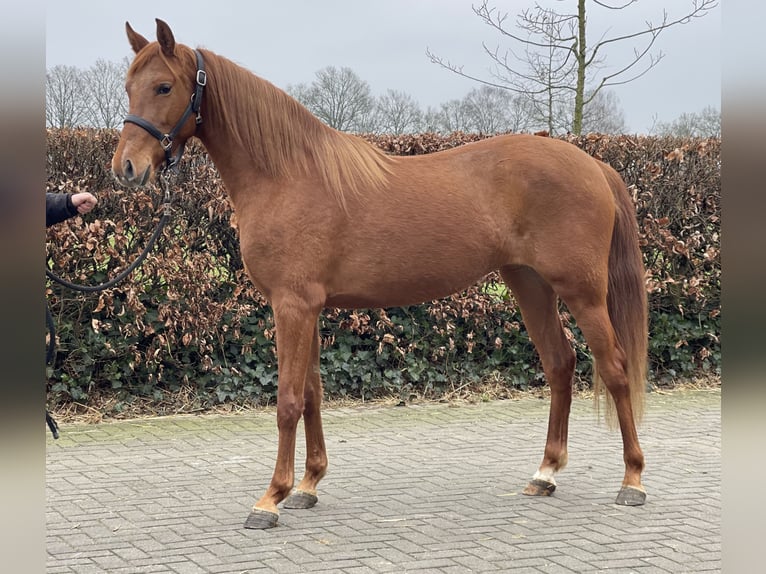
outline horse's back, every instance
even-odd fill
[[[498,136],[422,157],[421,161],[402,160],[391,188],[392,195],[402,198],[409,195],[413,211],[418,202],[425,211],[438,214],[428,223],[450,227],[457,231],[479,236],[516,262],[525,263],[524,253],[541,246],[529,244],[532,238],[553,240],[603,243],[610,233],[615,206],[614,196],[605,170],[612,169],[576,146],[560,139],[521,134],[511,134]],[[619,180],[619,174],[609,174]]]
[[[464,195],[476,200],[498,200],[527,202],[536,197],[568,204],[594,198],[609,197],[603,167],[609,167],[571,143],[559,139],[525,134],[506,134],[469,143],[459,147],[422,156],[399,158],[391,187],[405,189],[415,186],[421,192],[430,192],[444,196]]]

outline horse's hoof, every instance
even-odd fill
[[[522,493],[529,496],[549,496],[556,490],[556,484],[542,479],[532,479]]]
[[[249,529],[257,529],[262,530],[272,528],[277,526],[279,515],[276,513],[259,509],[253,509],[245,521],[244,528]]]
[[[294,490],[287,499],[283,502],[283,508],[290,509],[307,509],[311,508],[316,504],[318,500],[317,496],[300,490]]]
[[[628,486],[623,486],[617,496],[614,504],[629,506],[640,506],[644,504],[646,499],[646,493],[642,490],[636,487]]]

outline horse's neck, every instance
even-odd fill
[[[253,171],[253,166],[246,150],[232,144],[225,134],[217,132],[213,134],[201,134],[199,138],[220,175],[223,181],[227,192],[234,203],[238,192],[243,183],[241,180],[244,174],[249,173],[248,179],[261,180],[265,175]]]

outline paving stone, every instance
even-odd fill
[[[644,479],[648,494],[645,507],[619,507],[613,504],[624,472],[620,435],[598,422],[589,399],[574,399],[570,423],[569,466],[557,476],[558,488],[552,497],[534,498],[520,494],[542,458],[549,404],[536,398],[467,404],[422,404],[405,407],[371,406],[328,408],[322,414],[331,468],[320,485],[319,503],[311,510],[282,510],[278,527],[265,532],[242,529],[243,521],[271,478],[276,450],[276,426],[274,409],[223,416],[182,416],[89,425],[61,425],[61,439],[48,439],[46,472],[47,572],[61,574],[109,573],[234,574],[320,572],[347,574],[416,572],[420,574],[479,572],[549,573],[626,572],[643,574],[721,571],[721,394],[716,389],[648,395],[646,417],[638,432],[647,462]],[[306,449],[303,428],[297,429],[296,474],[301,477]]]

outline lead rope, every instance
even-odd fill
[[[101,284],[93,286],[81,285],[70,282],[54,274],[46,267],[46,276],[53,281],[74,290],[84,292],[100,292],[112,287],[124,279],[142,263],[154,246],[162,230],[172,214],[172,200],[169,181],[172,170],[166,168],[160,174],[160,180],[164,190],[163,213],[157,225],[146,246],[133,263],[111,280]],[[46,355],[46,365],[52,365],[55,357],[55,340],[56,336],[55,323],[46,298],[46,322],[49,334],[49,340]],[[54,439],[59,439],[58,425],[46,407],[45,417],[46,423]]]

